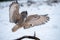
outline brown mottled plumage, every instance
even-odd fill
[[[45,24],[45,21],[46,23],[49,19],[48,15],[32,15],[28,16],[23,26],[24,26],[25,29],[32,27],[43,24]]]
[[[9,21],[13,23],[17,21],[15,20],[20,20],[19,8],[19,4],[15,2],[11,2],[13,3],[9,6]]]
[[[48,15],[40,15],[36,14],[27,16],[28,12],[27,14],[27,11],[22,11],[19,15],[19,7],[18,3],[14,2],[10,5],[9,10],[9,18],[10,22],[17,24],[12,28],[13,33],[14,32],[17,31],[19,28],[24,27],[24,29],[25,29],[36,26],[41,25],[46,23],[49,19]]]

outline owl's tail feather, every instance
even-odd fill
[[[22,25],[18,24],[17,24],[12,28],[12,32],[16,32],[18,29],[22,27]]]

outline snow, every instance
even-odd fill
[[[9,6],[11,4],[11,2],[8,2],[6,3],[6,2],[3,3],[1,5],[3,6],[3,5],[6,5],[7,4],[7,6],[6,7],[4,6],[4,8],[2,8],[0,7],[0,40],[13,40],[26,35],[31,35],[31,36],[34,36],[34,32],[36,32],[36,37],[40,38],[41,40],[60,40],[60,4],[57,4],[56,6],[53,5],[53,6],[50,6],[45,4],[37,6],[34,4],[29,7],[25,5],[24,7],[20,7],[20,12],[25,11],[27,10],[28,11],[29,15],[32,15],[32,14],[39,14],[40,15],[48,14],[49,17],[50,17],[50,20],[45,24],[43,25],[36,26],[28,29],[23,29],[23,27],[19,29],[18,29],[18,31],[15,32],[12,32],[12,30],[11,30],[15,24],[14,23],[11,23],[9,22]],[[25,40],[27,40],[26,38]],[[7,3],[8,3],[8,4]],[[28,39],[29,40],[29,39]]]

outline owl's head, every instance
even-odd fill
[[[28,14],[28,12],[27,11],[23,11],[22,13],[21,11],[22,18],[26,18]]]

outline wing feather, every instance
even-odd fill
[[[9,7],[9,20],[11,23],[15,23],[17,19],[18,21],[20,19],[19,8],[19,4],[15,2],[12,2]]]
[[[28,16],[24,24],[24,28],[26,29],[34,26],[45,24],[49,19],[50,18],[46,15],[32,15]]]

